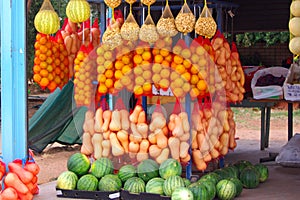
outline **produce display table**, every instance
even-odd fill
[[[233,107],[256,108],[260,108],[261,112],[261,150],[263,150],[268,147],[269,143],[270,122],[271,113],[271,109],[275,104],[280,102],[284,102],[288,103],[288,140],[292,139],[293,133],[293,103],[295,102],[285,100],[283,99],[261,99],[259,100],[251,98],[246,98],[248,99],[245,99],[241,102],[236,104],[232,104],[229,106]]]

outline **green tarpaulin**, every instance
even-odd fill
[[[56,142],[69,145],[76,144],[81,144],[81,137],[83,132],[82,127],[84,121],[85,113],[88,109],[86,107],[82,107],[76,108],[73,97],[73,82],[69,80],[69,83],[61,89],[56,89],[53,93],[49,95],[45,101],[29,121],[28,140],[28,147],[38,153],[42,152],[45,148],[49,144]]]

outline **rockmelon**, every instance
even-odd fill
[[[294,36],[300,36],[300,17],[294,17],[290,19],[289,23],[289,27],[290,33]]]
[[[289,50],[295,55],[300,55],[300,37],[294,37],[290,40],[289,45]]]
[[[36,15],[34,21],[34,25],[36,29],[39,33],[48,34],[53,34],[57,32],[60,27],[60,21],[58,16],[56,12],[52,10],[40,10]]]
[[[296,17],[300,17],[300,0],[295,0],[297,1],[293,1],[290,6],[290,11],[292,15]]]

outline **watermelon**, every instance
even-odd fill
[[[201,179],[197,182],[205,186],[210,200],[214,199],[216,195],[216,187],[215,183],[211,180],[201,180]]]
[[[171,196],[173,191],[174,191],[175,188],[179,187],[183,187],[185,186],[184,183],[183,179],[179,176],[175,175],[176,176],[171,176],[166,179],[165,179],[164,183],[163,190],[165,194],[165,195],[170,196]]]
[[[223,170],[227,171],[230,178],[231,177],[238,178],[239,176],[239,171],[237,167],[233,166],[226,166],[228,167],[224,167]]]
[[[234,198],[236,195],[236,187],[234,183],[228,179],[224,179],[220,181],[216,184],[217,195],[220,200],[229,200],[234,199]]]
[[[92,191],[96,191],[98,187],[98,179],[94,176],[91,174],[87,174],[82,176],[81,176],[78,181],[77,184],[77,190]]]
[[[220,175],[221,179],[226,179],[231,177],[231,176],[230,172],[224,169],[225,168],[219,168],[221,169],[217,169],[212,172],[219,174],[217,175]]]
[[[222,177],[218,174],[214,172],[209,172],[211,173],[208,173],[204,175],[199,179],[202,180],[209,180],[213,182],[214,182],[215,186],[221,179],[222,181]]]
[[[268,179],[269,175],[269,171],[267,166],[260,163],[256,164],[254,166],[257,171],[258,171],[259,175],[259,181],[260,183],[264,182]]]
[[[189,179],[185,178],[183,178],[183,180],[186,188],[187,187],[191,184],[191,181]]]
[[[68,160],[67,163],[67,167],[68,171],[70,171],[74,172],[77,176],[81,176],[87,174],[91,166],[91,163],[89,159],[85,154],[79,153],[74,153],[76,154],[71,155]]]
[[[99,179],[103,177],[108,174],[112,174],[114,169],[112,161],[110,159],[106,158],[103,157],[103,158],[98,159],[93,162],[91,166],[91,174],[92,174]]]
[[[120,168],[118,172],[118,176],[123,183],[127,181],[125,180],[127,180],[132,177],[136,177],[137,175],[135,166],[131,165],[127,164],[129,165],[125,165]]]
[[[259,184],[259,180],[260,176],[256,169],[253,167],[247,167],[243,169],[240,174],[240,179],[243,185],[243,187],[250,189],[258,187]]]
[[[57,183],[56,187],[60,189],[73,190],[77,187],[76,186],[78,179],[77,175],[74,172],[70,171],[64,171],[59,175],[57,179]]]
[[[157,194],[164,195],[163,187],[164,183],[165,180],[163,178],[155,177],[157,178],[153,178],[148,181],[145,187],[145,191],[148,193],[152,193]]]
[[[122,182],[118,177],[117,175],[112,174],[108,174],[106,175],[100,179],[98,186],[98,190],[101,191],[109,192],[116,191],[120,190],[122,186]]]
[[[163,178],[165,179],[169,177],[170,176],[178,175],[179,177],[182,173],[182,167],[179,161],[175,159],[171,158],[168,159],[162,162],[159,168],[159,175]]]
[[[128,179],[124,184],[124,190],[128,191],[132,193],[138,193],[145,192],[145,183],[141,178],[137,177],[132,177]]]
[[[240,160],[236,162],[232,165],[234,166],[238,169],[239,173],[240,174],[243,169],[249,166],[253,166],[253,165],[250,161],[244,160]]]
[[[210,196],[207,190],[206,186],[198,182],[195,182],[188,186],[188,188],[193,194],[194,200],[210,200]]]
[[[154,160],[150,159],[145,159],[147,160],[144,160],[140,163],[139,163],[137,167],[137,171],[138,177],[142,179],[144,182],[148,182],[151,179],[159,176],[159,166]]]
[[[171,196],[171,200],[192,200],[194,199],[193,194],[188,188],[182,187],[178,187],[176,188],[175,188]]]
[[[230,178],[229,180],[233,182],[235,184],[236,188],[236,196],[234,197],[237,197],[241,194],[243,189],[243,185],[241,181],[237,178]]]

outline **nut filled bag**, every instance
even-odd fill
[[[175,19],[175,24],[178,31],[183,33],[186,34],[191,32],[194,30],[196,19],[194,15],[191,11],[188,5],[185,0],[184,3],[184,4]]]
[[[172,13],[169,5],[167,0],[166,3],[166,5],[162,15],[157,24],[157,32],[158,32],[160,36],[165,37],[171,37],[175,36],[178,32],[176,28],[175,21],[174,17]]]
[[[150,11],[150,6],[148,6],[148,14],[146,19],[140,30],[139,35],[140,40],[147,42],[151,44],[155,43],[159,38],[155,24],[151,16]]]

